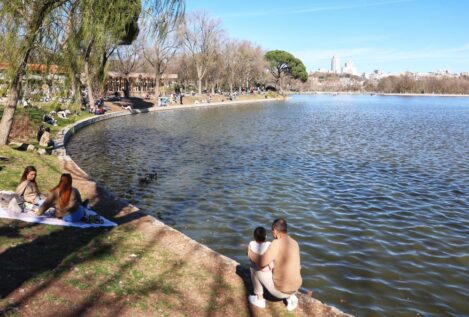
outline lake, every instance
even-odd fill
[[[248,264],[246,247],[256,226],[262,225],[269,229],[275,217],[285,217],[292,237],[299,241],[302,262],[303,290],[312,289],[316,298],[357,316],[469,316],[469,98],[354,96],[296,96],[284,101],[176,110],[121,117],[97,123],[78,132],[67,147],[68,154],[91,176],[116,194],[200,242],[244,264]],[[157,172],[158,179],[147,184],[140,181],[146,175]]]

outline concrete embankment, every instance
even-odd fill
[[[58,147],[55,152],[59,157],[63,170],[72,174],[75,186],[87,197],[91,199],[96,210],[117,222],[122,226],[127,226],[132,231],[144,232],[143,239],[154,247],[164,251],[169,257],[180,259],[186,263],[192,263],[215,275],[208,279],[218,281],[217,288],[211,293],[219,299],[212,299],[217,303],[213,312],[205,315],[216,316],[282,316],[286,313],[285,306],[281,301],[271,301],[265,310],[254,308],[247,303],[247,295],[252,289],[248,268],[242,266],[235,261],[214,251],[172,228],[153,217],[144,213],[124,200],[120,199],[94,181],[67,155],[65,147],[75,133],[84,127],[96,122],[122,116],[147,112],[171,110],[200,107],[225,106],[243,103],[252,103],[252,101],[244,101],[240,102],[230,102],[150,108],[149,109],[124,111],[111,113],[86,119],[62,130],[55,140]],[[299,316],[350,316],[305,294],[299,294],[299,306],[294,315]],[[203,281],[194,288],[206,288]],[[192,295],[196,298],[200,297],[196,290]],[[258,100],[255,102],[263,102],[266,100]],[[193,288],[194,284],[187,287]],[[221,305],[216,301],[222,301]]]

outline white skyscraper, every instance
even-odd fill
[[[342,73],[347,74],[353,75],[357,75],[358,73],[356,67],[354,66],[352,61],[349,61],[345,63],[345,65],[342,70]]]
[[[331,62],[331,72],[334,73],[338,73],[339,71],[339,67],[340,63],[339,58],[338,58],[335,56],[333,56]]]

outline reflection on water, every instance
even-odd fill
[[[407,316],[421,314],[427,316],[454,316],[469,315],[468,295],[469,275],[469,99],[348,96],[294,97],[285,102],[194,109],[123,117],[98,123],[79,132],[68,147],[69,153],[82,168],[117,194],[199,241],[243,263],[247,263],[245,250],[254,227],[261,225],[268,227],[274,218],[282,216],[288,220],[292,236],[300,242],[304,288],[313,290],[317,298],[358,316]],[[151,172],[158,172],[158,181],[148,184],[138,181]]]

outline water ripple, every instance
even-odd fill
[[[300,242],[304,288],[314,290],[316,297],[359,316],[469,316],[467,289],[469,282],[469,114],[469,99],[346,96],[342,97],[297,97],[287,102],[245,105],[226,108],[209,108],[129,116],[98,123],[79,132],[68,147],[69,153],[90,175],[119,195],[201,242],[243,263],[247,263],[245,249],[254,227],[261,224],[268,227],[274,217],[283,216],[287,218],[292,236]],[[158,181],[141,185],[138,180],[154,171],[158,172]]]

